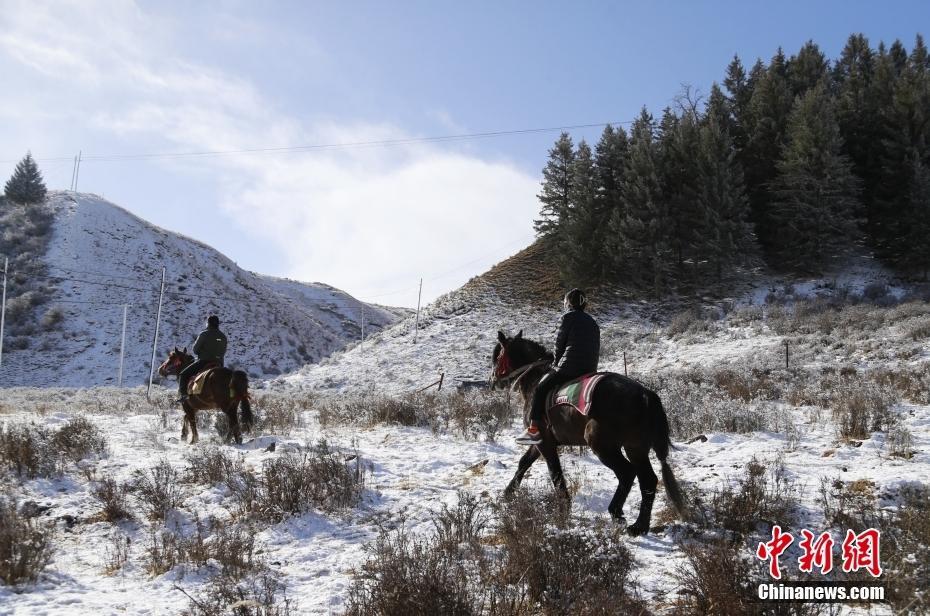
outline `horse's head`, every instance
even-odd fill
[[[492,372],[490,380],[491,389],[503,388],[507,386],[511,376],[518,372],[523,367],[538,361],[546,359],[552,360],[552,355],[539,343],[524,338],[522,330],[510,339],[501,331],[498,332],[498,340],[492,352]]]
[[[186,352],[186,346],[183,350],[175,347],[169,354],[166,360],[159,367],[158,372],[160,376],[165,377],[172,375],[176,375],[185,367],[193,361],[193,357]]]

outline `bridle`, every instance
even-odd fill
[[[184,360],[181,354],[177,353],[173,353],[163,365],[165,376],[176,375],[184,368]]]
[[[550,358],[544,358],[512,370],[510,360],[506,352],[506,348],[502,345],[500,355],[499,355],[490,379],[492,384],[496,382],[504,384],[510,383],[510,390],[515,391],[523,377],[534,368],[545,365],[551,364],[553,360]]]

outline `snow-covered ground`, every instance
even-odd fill
[[[212,248],[187,237],[158,228],[95,195],[61,192],[52,194],[48,203],[55,213],[51,240],[44,258],[48,279],[36,282],[51,291],[51,298],[36,311],[34,331],[29,337],[29,347],[19,351],[11,342],[9,326],[0,376],[0,386],[87,386],[116,385],[124,304],[129,304],[123,384],[132,386],[148,381],[162,268],[167,274],[156,362],[161,363],[171,346],[189,347],[211,312],[219,315],[229,339],[228,364],[243,368],[254,377],[266,377],[288,372],[326,356],[361,336],[361,321],[365,319],[367,335],[394,322],[409,311],[368,305],[333,287],[318,283],[305,283],[259,275],[244,270]],[[40,324],[43,312],[60,308],[63,318],[56,328]]]
[[[366,545],[376,537],[380,528],[403,522],[410,531],[426,532],[431,513],[456,500],[459,489],[496,499],[512,476],[522,448],[513,443],[507,430],[496,442],[474,441],[421,428],[386,426],[321,429],[315,404],[303,413],[304,426],[287,437],[264,433],[240,446],[225,446],[226,451],[243,454],[247,467],[260,471],[264,461],[323,437],[346,453],[356,452],[373,467],[361,505],[346,514],[305,513],[276,524],[258,525],[256,548],[287,585],[287,596],[297,600],[301,614],[337,614],[344,605],[353,572],[366,559]],[[62,478],[26,480],[13,488],[20,502],[33,501],[46,510],[43,519],[56,520],[56,548],[52,563],[38,583],[15,589],[0,586],[0,614],[174,614],[190,603],[177,586],[197,596],[210,571],[177,569],[155,577],[145,571],[146,551],[152,543],[149,525],[140,514],[137,521],[112,524],[94,518],[101,508],[91,494],[86,475],[128,480],[137,469],[146,469],[163,458],[181,470],[191,446],[178,442],[179,413],[170,411],[168,429],[162,427],[159,413],[96,412],[52,402],[46,414],[12,412],[1,417],[3,422],[33,422],[52,427],[61,426],[76,412],[101,428],[109,439],[109,454],[90,469],[70,468]],[[884,493],[930,476],[930,407],[906,404],[898,409],[913,437],[915,456],[908,460],[891,457],[879,432],[856,447],[837,445],[834,426],[811,407],[789,408],[790,420],[800,427],[800,442],[791,445],[783,433],[707,433],[707,442],[679,443],[671,459],[679,479],[707,494],[740,475],[751,458],[768,463],[781,456],[791,479],[800,487],[801,520],[817,531],[825,529],[818,497],[821,479],[870,480]],[[677,592],[673,574],[685,560],[673,536],[662,531],[644,537],[625,539],[637,562],[634,575],[656,607],[670,604]],[[568,480],[577,489],[572,514],[583,520],[609,520],[605,511],[617,480],[590,453],[567,452],[562,456]],[[229,520],[233,509],[227,487],[185,484],[183,506],[169,516],[169,523],[192,533],[194,515]],[[115,535],[132,539],[128,563],[116,573],[105,574]],[[542,462],[531,470],[524,485],[533,490],[547,489],[548,479]],[[634,517],[640,500],[635,489],[626,506],[627,519]],[[665,496],[660,494],[655,511],[662,511]],[[14,394],[35,399],[37,391]],[[271,442],[276,442],[275,452],[266,451]],[[871,613],[889,613],[876,606]]]

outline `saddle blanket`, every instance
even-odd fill
[[[191,380],[188,386],[188,395],[200,395],[203,391],[204,384],[207,376],[217,366],[209,366],[209,367],[195,375]]]
[[[555,406],[564,405],[572,406],[575,410],[584,415],[588,415],[591,408],[591,403],[595,386],[609,373],[593,373],[582,376],[567,383],[557,390],[550,394],[548,407],[551,408]]]

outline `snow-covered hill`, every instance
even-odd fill
[[[52,234],[44,259],[47,278],[39,283],[46,288],[51,298],[35,310],[33,333],[5,346],[0,377],[0,385],[67,386],[113,385],[117,379],[124,303],[129,304],[123,385],[136,385],[148,380],[162,268],[167,276],[156,363],[161,362],[168,347],[190,346],[208,314],[217,313],[230,340],[227,363],[247,370],[254,377],[268,377],[291,371],[305,364],[315,362],[361,337],[361,322],[364,317],[367,335],[392,323],[409,311],[366,304],[326,284],[298,282],[264,276],[243,270],[219,252],[195,240],[156,227],[104,199],[90,194],[54,193],[48,203],[55,213]],[[55,318],[41,318],[51,311]]]
[[[898,282],[894,275],[867,257],[859,257],[826,275],[812,279],[784,278],[766,272],[707,296],[672,298],[659,303],[625,297],[615,292],[592,290],[589,310],[601,325],[601,369],[644,376],[658,370],[694,368],[709,363],[774,368],[784,365],[785,341],[789,342],[792,366],[847,363],[865,367],[888,364],[889,356],[880,352],[883,340],[902,338],[915,345],[914,351],[902,352],[909,363],[928,359],[919,339],[910,340],[901,323],[890,322],[874,328],[853,322],[856,333],[874,339],[872,354],[851,345],[837,353],[834,331],[825,322],[813,325],[830,331],[809,331],[802,336],[791,327],[779,327],[779,319],[792,318],[792,307],[800,302],[833,302],[831,309],[861,301],[874,306],[892,304],[918,288]],[[443,372],[446,385],[489,378],[490,356],[499,329],[511,335],[522,329],[525,336],[552,348],[561,311],[561,290],[554,278],[555,268],[539,244],[534,244],[458,289],[438,299],[421,313],[418,326],[412,316],[378,333],[362,346],[354,345],[322,361],[275,380],[274,385],[319,390],[347,390],[373,388],[392,393],[408,392],[435,382]]]

